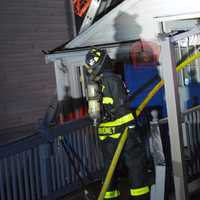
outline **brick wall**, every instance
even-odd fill
[[[73,33],[73,29],[71,25],[71,12],[69,4],[69,0],[19,0],[15,1],[11,0],[1,0],[0,3],[0,130],[8,128],[16,127],[36,122],[43,114],[55,90],[55,81],[53,64],[45,65],[45,57],[40,51],[54,48],[72,38]]]

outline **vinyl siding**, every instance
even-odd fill
[[[73,29],[71,25],[71,12],[69,4],[69,0],[19,0],[15,1],[11,0],[1,0],[0,3],[0,93],[0,130],[9,128],[22,126],[28,124],[36,123],[38,119],[42,117],[49,103],[51,98],[55,92],[56,85],[55,84],[54,69],[53,64],[45,64],[45,57],[41,51],[42,50],[50,50],[58,46],[72,38],[73,34]]]

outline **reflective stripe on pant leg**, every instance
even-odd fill
[[[130,189],[130,195],[133,196],[141,196],[146,194],[150,192],[149,186],[147,186],[143,187],[134,189]]]
[[[115,191],[110,191],[106,192],[104,199],[105,198],[106,199],[115,198],[120,196],[120,192],[117,190],[113,190]]]

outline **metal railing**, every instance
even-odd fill
[[[182,130],[184,142],[184,154],[186,162],[187,168],[188,181],[191,182],[195,180],[200,178],[200,105],[195,107],[194,107],[182,113]],[[159,120],[159,127],[161,131],[162,134],[168,133],[168,122],[167,118],[166,118]]]
[[[97,172],[102,169],[103,164],[101,160],[96,135],[90,121],[86,119],[68,123],[61,126],[58,126],[49,130],[49,134],[56,136],[51,143],[48,143],[43,136],[39,133],[11,144],[0,146],[0,200],[29,200],[52,199],[56,199],[61,196],[76,189],[81,185],[76,174],[60,142],[61,139],[65,138],[71,149],[71,155],[78,170],[79,174],[85,181],[87,183],[94,181],[99,176]],[[64,137],[59,137],[61,135]]]
[[[184,122],[183,127],[183,133],[185,133],[185,140],[184,144],[185,148],[185,153],[187,164],[187,169],[189,180],[191,181],[197,178],[200,178],[200,106],[198,106],[189,110],[183,114],[183,118]]]

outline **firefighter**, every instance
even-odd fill
[[[98,135],[102,149],[105,167],[104,178],[112,159],[121,136],[126,127],[128,127],[129,134],[125,145],[122,153],[119,160],[124,162],[128,169],[130,184],[129,193],[130,199],[137,200],[150,200],[150,189],[147,183],[146,162],[146,151],[137,129],[133,114],[126,104],[128,96],[127,91],[120,75],[114,73],[112,61],[105,50],[94,48],[89,50],[86,56],[86,68],[90,79],[91,79],[97,83],[101,94],[100,102],[101,108],[101,120],[98,125]],[[117,187],[117,177],[113,176],[111,183],[105,195],[104,199],[120,199],[120,192]]]

